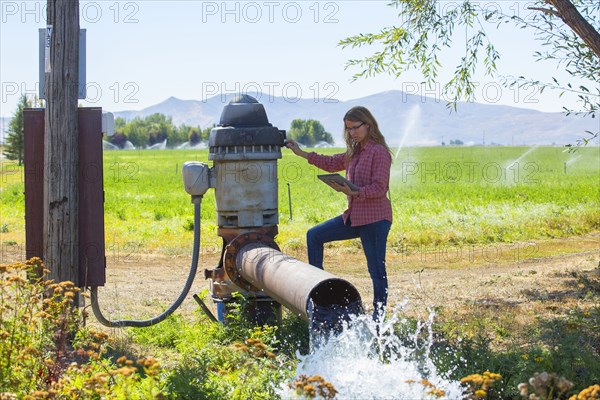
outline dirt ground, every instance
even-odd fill
[[[574,307],[584,310],[600,305],[600,231],[584,236],[520,243],[483,246],[458,246],[446,245],[418,248],[389,247],[386,260],[390,293],[389,302],[392,306],[406,301],[417,310],[425,311],[429,308],[441,307],[458,312],[469,313],[475,308],[512,308],[512,312],[547,317],[563,314]],[[159,254],[112,254],[107,252],[106,286],[99,288],[100,305],[104,316],[111,320],[126,319],[145,319],[159,314],[178,297],[188,276],[191,256],[170,256]],[[369,307],[372,297],[371,283],[362,250],[350,241],[343,247],[328,247],[325,253],[325,270],[349,281],[358,289],[365,305]],[[204,269],[217,266],[220,254],[201,249],[198,271],[191,290],[178,311],[190,315],[199,308],[192,295],[201,293],[209,288],[209,282],[204,279]],[[2,262],[22,261],[23,253],[19,246],[4,246]],[[306,262],[306,254],[301,250],[287,254]],[[209,296],[204,296],[205,301],[214,314],[215,308]],[[99,326],[92,315],[87,322],[92,325]]]
[[[597,306],[600,301],[600,232],[586,236],[507,245],[474,247],[442,246],[432,248],[388,249],[387,264],[391,305],[407,300],[421,310],[442,306],[447,309],[468,310],[474,306],[491,307],[510,306],[515,312],[534,313],[538,316],[557,314],[574,305],[581,308]],[[118,256],[107,254],[107,284],[99,290],[100,305],[108,319],[144,319],[159,313],[178,297],[188,275],[191,257],[183,256],[172,257],[153,254],[132,254]],[[349,281],[357,287],[365,304],[371,303],[372,291],[364,256],[359,247],[327,248],[325,258],[326,270]],[[207,254],[202,251],[198,271],[192,289],[178,312],[190,314],[199,307],[191,295],[208,289],[208,282],[204,278],[204,269],[217,266],[219,254]],[[582,277],[591,279],[599,284],[588,286],[580,282]],[[305,253],[291,254],[302,261],[306,260]],[[207,305],[215,312],[210,298],[206,296]],[[92,316],[89,323],[96,324]]]

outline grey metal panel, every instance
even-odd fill
[[[80,29],[79,44],[79,64],[78,99],[85,99],[87,94],[86,81],[86,29]],[[46,32],[47,28],[39,28],[38,33],[39,51],[38,49],[39,61],[38,80],[39,84],[38,91],[38,97],[41,99],[45,99],[45,60]]]

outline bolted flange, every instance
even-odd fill
[[[223,265],[226,273],[230,280],[236,285],[248,291],[255,292],[261,291],[243,278],[238,272],[236,265],[236,258],[239,250],[250,243],[260,243],[278,251],[280,251],[279,247],[275,242],[272,236],[266,235],[262,233],[254,232],[242,233],[236,237],[226,246],[223,258]]]

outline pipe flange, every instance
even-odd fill
[[[271,236],[256,232],[249,232],[237,236],[226,246],[223,261],[224,268],[227,275],[232,282],[239,287],[249,291],[255,292],[260,290],[243,278],[238,272],[236,266],[236,258],[239,250],[248,244],[253,243],[260,243],[270,247],[278,251],[281,251],[279,247]]]

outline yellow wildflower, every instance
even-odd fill
[[[583,390],[578,394],[570,397],[569,400],[596,400],[600,399],[600,386],[599,384],[595,384]]]

